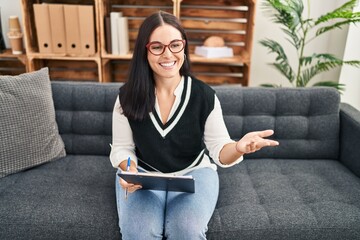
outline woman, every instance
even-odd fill
[[[207,225],[213,213],[218,197],[219,183],[215,164],[210,162],[210,156],[216,164],[222,167],[229,167],[240,162],[244,154],[255,152],[265,146],[277,146],[278,142],[264,138],[272,135],[274,131],[270,130],[249,133],[237,142],[231,140],[224,123],[220,103],[213,89],[190,75],[189,53],[186,35],[177,18],[165,12],[159,12],[146,18],[140,28],[135,46],[127,83],[122,86],[113,111],[113,142],[110,158],[114,167],[127,171],[127,158],[131,159],[129,171],[154,171],[179,175],[192,175],[195,179],[195,194],[188,193],[146,190],[140,190],[141,186],[128,183],[117,176],[116,183],[116,191],[120,230],[124,239],[187,239],[206,239]],[[209,153],[209,157],[205,152],[205,146]],[[129,197],[124,198],[128,191]]]

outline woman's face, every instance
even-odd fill
[[[180,75],[179,71],[184,61],[184,50],[185,42],[177,41],[173,40],[182,40],[182,37],[180,31],[170,25],[165,24],[165,25],[160,26],[153,31],[149,39],[149,42],[147,46],[148,50],[147,57],[149,64],[153,71],[155,80],[162,79],[174,78],[179,79]],[[161,54],[161,50],[164,46],[162,45],[168,45],[170,47],[165,46],[165,51]],[[155,55],[149,51],[151,51],[158,55]],[[173,52],[170,51],[169,47],[172,49]],[[180,50],[180,52],[174,53]]]

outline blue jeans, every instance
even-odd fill
[[[206,239],[207,225],[212,215],[216,205],[219,189],[219,181],[217,172],[210,168],[201,168],[190,172],[185,175],[192,175],[195,179],[195,193],[170,192],[151,190],[138,190],[133,193],[128,193],[128,199],[125,201],[125,190],[120,186],[118,175],[116,178],[116,192],[120,231],[124,240],[131,239],[145,240],[156,239],[163,239],[163,236],[169,240],[178,239]]]

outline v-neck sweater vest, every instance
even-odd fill
[[[149,114],[149,117],[142,121],[128,120],[133,133],[133,137],[136,148],[136,154],[139,160],[138,165],[146,170],[152,171],[157,170],[164,173],[176,172],[191,167],[195,166],[201,162],[204,153],[205,145],[203,141],[204,131],[206,119],[214,108],[214,101],[215,91],[210,87],[201,81],[194,78],[185,77],[183,91],[181,95],[181,101],[175,112],[166,124],[163,124],[156,111]]]

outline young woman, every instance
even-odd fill
[[[141,186],[128,183],[117,176],[116,183],[116,191],[120,230],[124,239],[180,239],[206,239],[207,225],[213,213],[218,197],[219,185],[216,164],[222,167],[229,167],[240,162],[244,154],[255,152],[265,146],[277,146],[278,142],[264,138],[273,135],[272,130],[247,133],[239,142],[231,141],[223,119],[220,103],[213,89],[190,74],[189,52],[186,35],[177,18],[165,12],[158,12],[145,19],[139,30],[130,67],[128,80],[120,89],[119,96],[115,104],[113,114],[113,142],[110,157],[113,166],[122,170],[127,170],[127,158],[131,159],[130,171],[156,171],[162,173],[171,173],[175,175],[192,175],[195,179],[195,193],[189,193],[148,190],[141,190]],[[127,191],[130,196],[124,198]],[[210,158],[216,163],[211,163]]]

